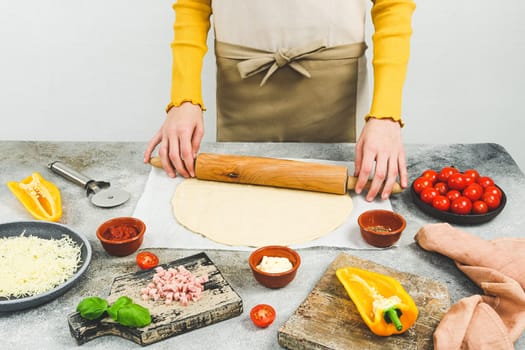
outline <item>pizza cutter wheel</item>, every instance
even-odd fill
[[[67,179],[76,184],[81,186],[86,190],[86,194],[90,199],[92,204],[98,207],[109,208],[118,206],[126,202],[130,198],[130,194],[126,191],[123,190],[110,188],[110,183],[103,181],[96,181],[87,177],[59,161],[55,161],[48,164],[48,168],[55,173]]]

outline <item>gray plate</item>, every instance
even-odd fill
[[[18,236],[25,231],[25,235],[31,235],[46,239],[60,239],[64,235],[70,236],[75,242],[81,246],[81,262],[75,274],[69,279],[60,285],[44,293],[34,296],[11,299],[0,298],[0,312],[8,312],[35,307],[52,300],[63,294],[72,287],[87,269],[92,257],[92,249],[90,243],[84,236],[61,224],[44,221],[20,221],[0,224],[0,238],[14,236]]]

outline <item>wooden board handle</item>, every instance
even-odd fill
[[[216,154],[200,153],[196,160],[195,170],[197,179],[236,183],[260,185],[312,191],[339,194],[345,194],[347,190],[346,186],[348,174],[348,168],[343,166],[320,164],[289,160],[260,157]]]
[[[83,344],[93,339],[104,336],[109,335],[119,336],[123,338],[131,340],[141,345],[148,345],[142,342],[140,336],[139,337],[135,328],[121,326],[114,321],[110,320],[109,317],[99,320],[90,321],[82,318],[78,312],[68,315],[68,322],[71,335],[76,339],[79,345]]]

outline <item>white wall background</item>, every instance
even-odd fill
[[[174,0],[30,0],[24,1],[0,0],[0,140],[130,141],[148,141],[164,120],[164,109],[169,97],[171,58],[170,46],[174,16],[171,6]],[[500,2],[484,0],[419,0],[413,20],[412,53],[404,95],[405,143],[431,143],[492,142],[502,144],[525,170],[525,150],[521,145],[525,127],[525,114],[522,106],[525,99],[525,29],[521,21],[525,12],[525,2],[521,0]],[[215,73],[213,55],[207,55],[203,75],[205,102],[209,109],[206,113],[206,141],[213,141],[215,137],[214,79]],[[373,31],[368,22],[368,34]]]

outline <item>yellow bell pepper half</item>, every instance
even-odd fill
[[[12,181],[7,183],[7,185],[11,191],[21,203],[30,213],[33,217],[37,219],[57,222],[61,218],[62,214],[61,196],[58,188],[52,183],[46,180],[38,173],[34,172],[32,175],[19,182]]]
[[[336,275],[339,280],[354,303],[361,317],[365,323],[373,333],[379,336],[387,336],[404,333],[407,330],[414,324],[418,316],[418,310],[411,296],[406,292],[401,284],[394,278],[370,271],[351,267],[337,269]]]

